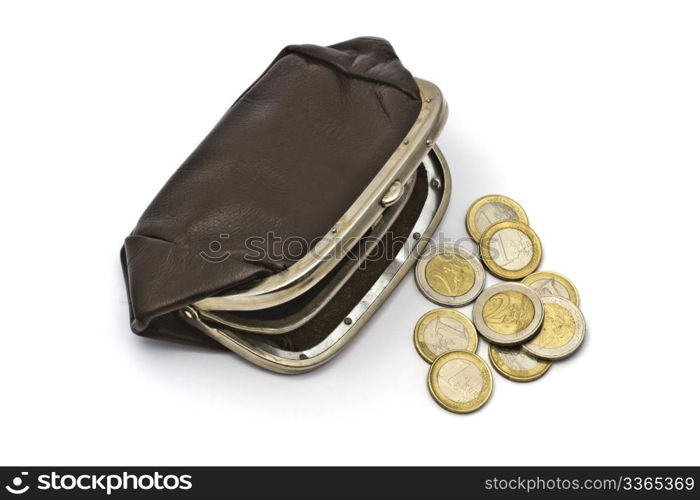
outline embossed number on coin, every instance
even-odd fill
[[[448,309],[435,309],[424,314],[418,321],[414,330],[414,344],[421,357],[428,362],[432,362],[440,355],[451,350],[460,350],[476,352],[478,344],[478,336],[475,328],[470,319],[460,312]]]
[[[485,277],[485,272],[479,259],[465,248],[455,244],[443,244],[441,245],[433,245],[422,255],[415,268],[415,278],[421,292],[430,300],[441,305],[455,307],[465,305],[474,300],[483,288]]]
[[[427,281],[430,287],[441,295],[452,297],[463,295],[474,285],[475,279],[475,271],[464,258],[455,254],[445,253],[441,253],[429,260],[426,266],[425,273]]]
[[[493,224],[506,220],[515,220],[528,225],[528,219],[526,213],[520,205],[510,198],[500,195],[485,195],[477,200],[468,208],[465,222],[467,230],[471,237],[478,242],[484,232]]]
[[[479,297],[474,305],[473,314],[474,322],[478,332],[491,342],[500,345],[517,345],[526,341],[535,335],[542,323],[543,317],[543,308],[541,299],[531,288],[519,283],[502,283],[488,288]]]
[[[515,221],[505,221],[493,225],[483,234],[479,243],[479,248],[482,260],[488,269],[496,276],[505,279],[520,279],[533,272],[539,265],[542,254],[541,242],[535,232],[525,224]]]
[[[490,396],[492,389],[492,375],[486,363],[474,353],[462,351],[452,351],[439,356],[432,365],[429,373],[428,384],[432,397],[444,408],[455,413],[466,413],[474,411],[483,406]]]

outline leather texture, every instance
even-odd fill
[[[143,214],[122,248],[122,260],[129,299],[132,331],[148,336],[200,343],[184,324],[181,333],[174,311],[197,300],[223,293],[287,268],[304,254],[284,255],[280,248],[260,259],[252,260],[245,241],[252,237],[268,239],[272,233],[280,241],[302,240],[309,243],[327,233],[367,186],[406,135],[421,110],[419,92],[413,77],[402,65],[388,41],[376,38],[359,38],[328,47],[295,44],[284,49],[251,87],[236,101],[197,148],[167,182]]]

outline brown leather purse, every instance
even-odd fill
[[[436,85],[413,77],[402,65],[388,41],[376,38],[359,38],[328,47],[295,44],[284,49],[261,76],[239,97],[200,145],[166,183],[126,239],[121,254],[129,300],[132,331],[143,336],[201,345],[224,347],[265,368],[284,373],[304,372],[331,359],[364,325],[413,264],[444,213],[451,192],[447,164],[434,143],[447,117],[447,105]]]

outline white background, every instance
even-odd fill
[[[160,2],[25,2],[0,9],[0,43],[3,48],[0,87],[2,273],[0,463],[12,464],[698,464],[699,251],[697,195],[700,160],[700,12],[693,2],[590,1],[512,2],[302,2]],[[451,115],[439,142],[451,166],[455,189],[441,229],[450,237],[464,236],[464,211],[474,198],[493,191],[511,196],[525,207],[546,251],[542,268],[566,273],[578,286],[590,333],[581,351],[533,384],[514,384],[494,373],[494,396],[482,410],[464,417],[445,412],[433,402],[426,388],[427,365],[414,350],[411,331],[417,318],[432,307],[408,277],[351,345],[328,365],[310,374],[292,377],[271,374],[230,355],[143,339],[131,334],[118,254],[121,243],[162,184],[283,46],[292,43],[332,44],[361,34],[388,38],[413,74],[437,82],[450,103]]]

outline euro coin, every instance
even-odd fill
[[[492,194],[484,196],[474,201],[467,211],[465,223],[469,235],[477,242],[480,240],[482,234],[493,224],[506,220],[513,220],[528,224],[528,218],[525,212],[521,206],[513,200],[505,196]]]
[[[549,369],[551,365],[550,361],[538,359],[530,355],[521,348],[506,348],[493,345],[489,345],[489,358],[496,371],[508,379],[517,382],[527,382],[535,380],[544,375]]]
[[[440,245],[431,245],[419,260],[415,268],[415,276],[418,287],[426,298],[440,305],[454,307],[462,306],[474,301],[483,288],[485,280],[485,272],[480,260],[465,248],[454,244],[442,244]]]
[[[533,272],[539,265],[542,255],[541,243],[537,235],[529,226],[517,221],[505,221],[494,224],[485,231],[480,240],[479,244],[480,254],[485,266],[497,277],[511,280],[523,278]]]
[[[492,376],[490,370],[484,361],[474,353],[462,351],[451,351],[438,357],[432,365],[429,372],[428,383],[431,394],[437,403],[447,410],[457,413],[468,413],[476,410],[485,404],[492,392]]]
[[[497,345],[510,346],[522,344],[536,335],[543,322],[544,313],[542,300],[536,292],[521,283],[501,283],[486,289],[475,302],[473,310],[473,320],[478,332],[490,342]]]
[[[544,305],[544,319],[542,327],[539,333],[527,343],[523,345],[523,349],[530,354],[539,358],[554,360],[561,359],[570,355],[579,348],[585,338],[585,321],[580,309],[569,300],[556,296],[545,296],[540,298]]]
[[[560,274],[553,272],[540,271],[526,276],[521,282],[533,289],[541,296],[550,295],[559,296],[569,300],[577,306],[579,306],[579,295],[577,289],[569,279]]]
[[[414,344],[421,357],[430,364],[440,355],[446,352],[457,350],[476,352],[478,344],[478,337],[475,327],[469,318],[463,314],[454,310],[446,309],[435,309],[424,314],[418,321],[414,330]]]

